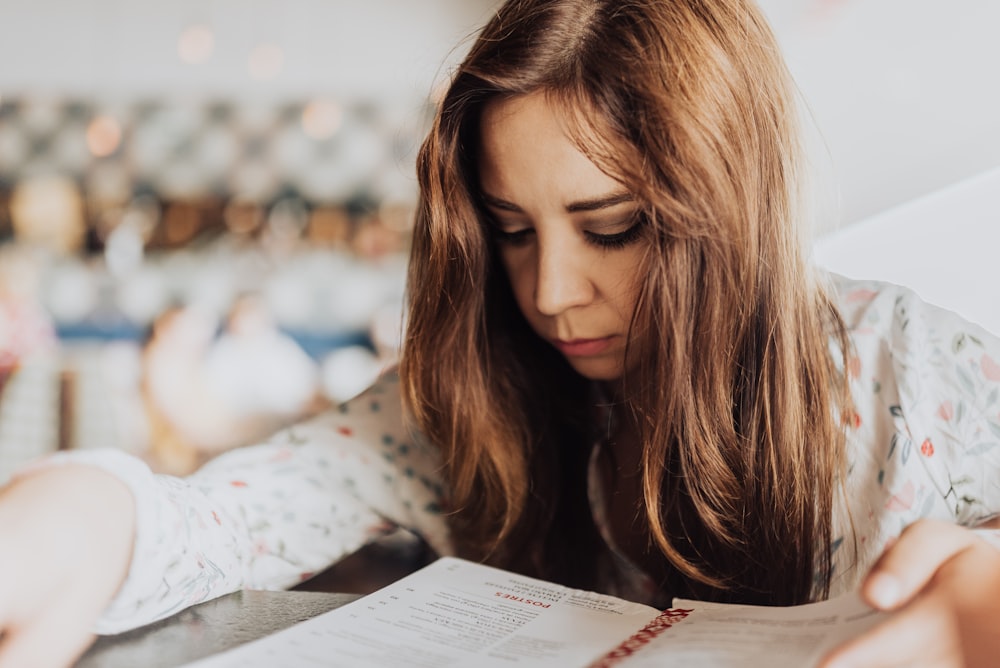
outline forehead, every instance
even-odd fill
[[[480,185],[495,195],[502,195],[501,191],[522,189],[528,185],[570,195],[591,195],[595,188],[605,190],[618,181],[589,157],[591,141],[595,146],[601,143],[593,118],[585,118],[576,110],[543,93],[533,93],[528,95],[496,99],[485,105],[480,120],[478,162]]]

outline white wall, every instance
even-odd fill
[[[1000,268],[997,261],[1000,244],[1000,167],[954,185],[907,202],[819,240],[815,247],[815,261],[834,272],[855,278],[880,280],[910,287],[927,301],[954,311],[1000,336],[1000,301],[996,287],[1000,279]]]
[[[432,80],[455,45],[483,20],[490,4],[481,0],[0,0],[0,94],[97,93],[112,96],[174,95],[249,96],[275,100],[323,95],[388,99],[428,95]],[[211,57],[200,65],[185,64],[178,56],[178,41],[183,29],[196,23],[209,26],[215,39]],[[267,43],[281,47],[284,67],[274,79],[257,81],[248,73],[248,59],[255,46]]]
[[[782,43],[787,60],[827,145],[832,184],[839,185],[840,211],[831,213],[828,224],[849,223],[1000,165],[1000,0],[760,0]]]
[[[461,54],[452,47],[485,19],[493,0],[0,0],[0,97],[24,93],[98,93],[129,96],[153,94],[258,96],[270,99],[321,95],[412,99],[426,94],[442,62]],[[824,138],[828,153],[816,152],[818,162],[828,164],[840,203],[828,209],[826,226],[853,221],[1000,164],[1000,0],[761,0],[777,31],[791,67]],[[185,65],[177,57],[177,39],[185,26],[202,22],[214,29],[215,45],[211,60],[201,65]],[[247,73],[247,59],[255,44],[276,43],[284,50],[284,69],[270,81],[257,81]]]

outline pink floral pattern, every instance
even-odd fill
[[[117,632],[159,619],[190,605],[241,588],[286,589],[399,525],[416,532],[441,555],[454,553],[442,512],[446,499],[437,453],[407,426],[400,405],[397,379],[389,374],[367,392],[338,409],[279,433],[267,442],[225,453],[186,479],[154,475],[136,459],[112,450],[63,453],[48,462],[88,461],[115,473],[128,483],[136,496],[140,527],[128,579],[101,621],[98,632]],[[892,285],[830,277],[854,342],[848,370],[857,412],[847,419],[849,472],[835,516],[833,594],[853,588],[889,539],[918,518],[935,517],[972,526],[1000,511],[1000,364],[1000,340],[949,312],[925,303],[909,290]],[[652,593],[641,573],[622,563],[635,587],[621,594],[646,601]],[[597,521],[603,518],[598,498],[592,500]]]
[[[852,392],[861,420],[858,428],[848,430],[849,473],[837,517],[839,546],[834,555],[833,594],[853,588],[889,539],[897,536],[906,525],[928,516],[972,527],[994,517],[1000,509],[1000,370],[1000,341],[996,336],[950,312],[924,302],[910,290],[893,285],[831,277],[841,300],[841,311],[849,327],[858,363],[852,362]]]

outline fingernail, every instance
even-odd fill
[[[900,583],[896,577],[883,572],[872,575],[867,583],[866,588],[867,597],[875,607],[883,609],[890,608],[896,605],[899,599],[901,588]]]

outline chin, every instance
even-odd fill
[[[592,359],[574,360],[570,359],[569,362],[573,369],[582,376],[590,380],[599,381],[614,381],[620,379],[623,374],[622,366],[619,361],[606,359]]]

